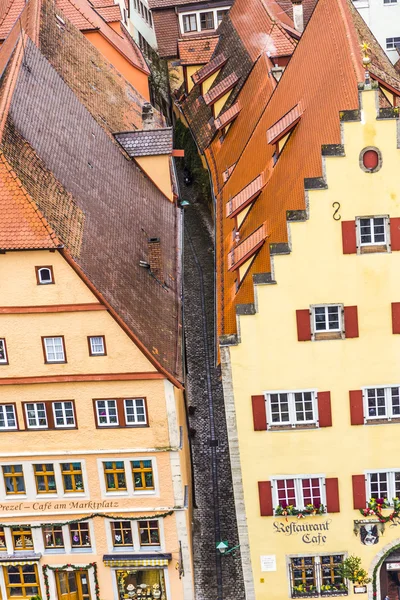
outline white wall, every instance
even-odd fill
[[[400,0],[390,4],[384,4],[384,0],[353,0],[355,6],[365,21],[382,47],[386,52],[388,56],[393,63],[397,62],[399,56],[396,50],[386,50],[386,38],[395,37],[400,37]]]

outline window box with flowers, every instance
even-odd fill
[[[391,504],[387,498],[370,498],[367,507],[364,509],[360,509],[360,513],[365,517],[370,516],[377,517],[381,523],[385,523],[392,522],[396,519],[400,518],[400,499],[397,497],[393,498]],[[392,513],[384,515],[381,510],[390,509],[393,507]]]
[[[315,504],[307,504],[304,509],[299,509],[292,505],[289,505],[285,502],[283,502],[275,508],[275,516],[281,516],[285,517],[290,516],[296,516],[297,518],[301,518],[307,516],[315,516],[322,515],[326,513],[326,509],[324,505],[320,503],[316,502]]]
[[[347,586],[343,583],[339,583],[341,584],[333,585],[322,585],[321,588],[321,596],[325,596],[324,597],[328,596],[330,597],[335,596],[339,596],[348,595],[348,590]]]
[[[315,585],[299,584],[301,585],[293,586],[292,591],[292,598],[311,597],[318,597],[319,593],[317,588]]]

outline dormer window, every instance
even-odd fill
[[[217,29],[226,13],[229,11],[230,6],[224,6],[212,9],[205,11],[199,11],[183,12],[179,14],[180,30],[182,34],[189,34],[194,32],[209,31],[213,31]]]
[[[53,270],[52,266],[47,266],[43,267],[36,267],[37,284],[42,285],[53,284],[54,282]]]

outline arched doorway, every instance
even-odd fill
[[[384,598],[388,596],[390,600],[400,600],[400,548],[395,549],[386,556],[381,564],[379,577],[381,597]]]

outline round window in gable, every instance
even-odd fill
[[[382,157],[381,153],[378,148],[374,147],[366,147],[361,151],[360,156],[359,163],[362,170],[368,173],[374,173],[380,170],[382,163]]]

